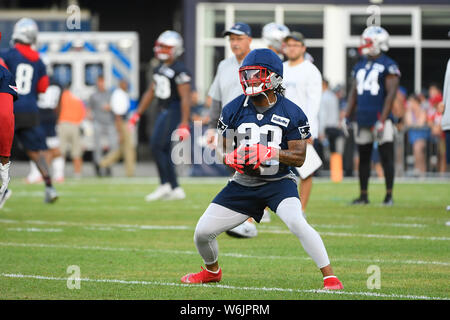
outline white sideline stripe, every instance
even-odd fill
[[[223,289],[253,291],[272,291],[281,292],[304,293],[329,294],[359,296],[374,297],[399,299],[440,300],[447,300],[449,298],[441,297],[406,295],[394,294],[386,294],[371,292],[356,292],[334,291],[330,291],[322,289],[314,290],[315,289],[305,290],[288,288],[266,287],[243,287],[215,284],[216,285],[198,284],[194,285],[190,284],[153,281],[128,280],[110,279],[100,279],[80,278],[79,281],[90,282],[105,283],[134,284],[140,285],[161,286],[184,287],[218,288]],[[67,278],[63,278],[35,275],[11,274],[1,273],[1,277],[26,279],[51,280],[62,281],[67,281]]]
[[[162,253],[177,254],[198,255],[198,252],[194,251],[190,251],[159,249],[122,248],[91,246],[72,246],[66,245],[44,244],[36,244],[4,242],[0,242],[0,246],[11,247],[29,247],[52,248],[77,249],[86,250],[114,251],[125,252],[147,252],[152,253],[158,252]],[[450,266],[450,262],[435,261],[397,260],[367,259],[337,258],[333,258],[334,261],[364,262],[374,263],[372,262],[385,263],[414,264],[420,264],[418,265],[428,264],[435,265]],[[261,256],[249,255],[237,253],[220,253],[221,256],[238,258],[253,259],[285,260],[312,260],[308,257],[276,256],[266,256],[268,255]]]

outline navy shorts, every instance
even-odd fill
[[[269,207],[275,213],[278,206],[284,199],[292,197],[299,198],[297,184],[291,179],[286,178],[276,181],[270,182],[261,186],[253,187],[249,187],[241,185],[233,181],[230,181],[213,200],[212,203],[216,203],[229,209],[252,217],[259,223],[263,215],[265,207]]]
[[[44,130],[41,126],[36,126],[29,128],[23,128],[15,130],[15,136],[26,151],[34,151],[47,150],[46,138]]]

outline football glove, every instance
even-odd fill
[[[372,130],[377,140],[381,140],[383,136],[384,130],[384,122],[378,120],[375,124]]]
[[[9,174],[9,170],[11,162],[9,162],[5,164],[4,165],[0,163],[0,174],[1,180],[0,195],[3,195],[7,188],[10,180]]]
[[[349,137],[349,128],[350,124],[348,118],[343,118],[340,123],[341,127],[343,133],[346,138]]]
[[[190,135],[190,129],[189,125],[184,124],[180,124],[177,129],[177,134],[178,136],[180,141],[183,141],[187,139]]]
[[[244,161],[244,156],[242,154],[243,150],[242,146],[238,147],[234,151],[227,154],[225,154],[225,158],[224,160],[225,164],[242,174],[244,173],[243,171],[245,160]]]
[[[261,164],[261,163],[265,162],[274,158],[278,155],[277,149],[272,147],[267,147],[261,144],[256,144],[247,147],[246,146],[245,151],[249,153],[245,155],[246,165],[255,164],[253,168],[253,169],[257,169]]]
[[[137,123],[140,119],[141,116],[140,116],[137,112],[133,114],[128,121],[128,128],[131,129],[135,127]]]

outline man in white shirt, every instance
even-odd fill
[[[128,177],[134,176],[136,160],[136,153],[132,139],[131,133],[128,129],[127,122],[125,118],[130,106],[130,99],[127,91],[128,87],[128,82],[122,79],[119,84],[119,87],[114,90],[111,96],[110,105],[115,118],[115,124],[117,129],[119,140],[119,148],[111,151],[102,159],[99,165],[102,168],[107,168],[118,161],[123,157],[125,165],[125,172]]]
[[[322,77],[320,72],[315,65],[305,58],[306,48],[303,35],[299,32],[292,32],[284,39],[285,47],[285,53],[288,60],[283,63],[284,71],[284,75],[283,82],[286,89],[285,96],[296,104],[301,107],[308,119],[310,125],[312,137],[307,141],[311,146],[308,148],[313,152],[311,148],[314,142],[318,137],[319,129],[319,115],[320,103],[322,92]],[[316,168],[307,176],[301,176],[300,189],[300,197],[304,213],[306,210],[312,186],[312,176],[314,172],[321,164],[320,159],[316,162],[308,164],[308,155],[303,166],[307,167]]]

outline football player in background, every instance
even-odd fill
[[[383,53],[389,50],[388,42],[389,34],[384,28],[377,26],[368,26],[361,35],[361,45],[358,50],[362,56],[353,68],[352,73],[353,82],[349,93],[348,104],[346,112],[346,119],[349,119],[356,111],[355,141],[358,146],[359,156],[359,168],[360,196],[351,203],[354,204],[368,204],[368,184],[371,168],[371,158],[374,141],[378,142],[378,147],[385,178],[386,192],[383,204],[389,206],[393,205],[392,195],[394,180],[394,126],[391,111],[399,84],[400,72],[396,62]],[[344,127],[348,120],[344,120]]]
[[[155,54],[160,63],[155,69],[153,75],[153,80],[139,103],[137,110],[129,120],[129,124],[134,126],[156,96],[162,110],[156,119],[151,138],[150,146],[155,157],[160,179],[160,186],[153,192],[146,196],[146,201],[152,201],[160,199],[172,200],[185,199],[185,193],[178,183],[174,164],[171,158],[172,143],[171,136],[175,129],[181,141],[190,136],[189,126],[191,102],[191,77],[189,72],[182,61],[178,60],[183,52],[183,39],[177,32],[169,30],[163,32],[157,39],[154,49]]]
[[[60,149],[60,142],[56,130],[57,119],[58,119],[60,108],[60,104],[63,88],[55,78],[52,73],[52,69],[49,61],[45,57],[41,57],[47,68],[47,73],[50,79],[49,86],[45,92],[39,94],[37,103],[39,108],[40,125],[45,133],[46,139],[46,143],[48,147],[47,158],[47,162],[52,165],[53,172],[53,176],[56,182],[64,182],[64,162],[65,162]],[[30,161],[30,172],[25,180],[29,183],[36,183],[42,181],[42,177],[36,165],[33,161]]]
[[[276,53],[283,62],[285,59],[283,47],[284,47],[284,41],[285,37],[289,35],[290,31],[288,27],[282,24],[274,23],[276,22],[272,22],[265,25],[262,30],[262,36],[263,40],[269,49],[270,49]]]
[[[314,143],[318,143],[319,123],[319,114],[322,91],[322,77],[320,72],[316,66],[309,60],[305,58],[306,47],[303,35],[299,32],[292,32],[284,39],[285,45],[285,53],[288,59],[283,65],[285,74],[284,80],[284,84],[286,88],[286,97],[292,101],[304,111],[308,118],[311,129],[311,136],[308,140],[309,148],[308,153],[315,152]],[[301,176],[300,187],[300,196],[303,208],[303,213],[305,216],[313,182],[313,173],[320,167],[321,162],[316,161],[312,158],[308,157],[305,162],[305,168],[309,167],[313,169]]]
[[[0,58],[2,58],[10,72],[15,76],[19,98],[14,104],[15,126],[15,136],[21,144],[29,158],[35,163],[41,174],[45,183],[45,202],[52,203],[57,200],[58,196],[53,186],[45,155],[48,150],[45,139],[45,134],[39,124],[39,112],[37,101],[39,93],[43,93],[47,90],[49,83],[49,78],[46,73],[46,68],[39,56],[39,53],[32,48],[36,41],[38,33],[38,27],[34,20],[27,18],[22,18],[15,24],[12,35],[13,47],[0,52]]]
[[[18,96],[17,94],[17,90],[14,78],[10,72],[3,66],[3,61],[0,57],[0,139],[0,178],[1,182],[0,189],[0,209],[3,207],[7,199],[11,196],[11,191],[7,188],[10,180],[9,171],[11,163],[10,160],[10,156],[14,135],[14,120],[13,105]],[[1,31],[0,33],[0,41],[1,39]]]
[[[196,283],[219,282],[223,276],[218,261],[218,245],[216,237],[221,233],[243,223],[251,216],[259,223],[266,206],[270,207],[280,218],[300,241],[305,250],[322,272],[325,289],[337,290],[344,288],[331,268],[326,249],[320,236],[303,218],[301,204],[298,194],[295,176],[289,166],[302,166],[306,155],[306,141],[310,136],[308,120],[302,110],[283,95],[283,63],[271,49],[257,49],[250,52],[244,60],[239,72],[240,79],[244,93],[225,106],[218,123],[219,132],[224,140],[219,144],[225,164],[233,168],[236,172],[225,188],[215,197],[197,223],[194,236],[196,246],[206,266],[202,271],[185,275],[180,279],[184,283]]]

